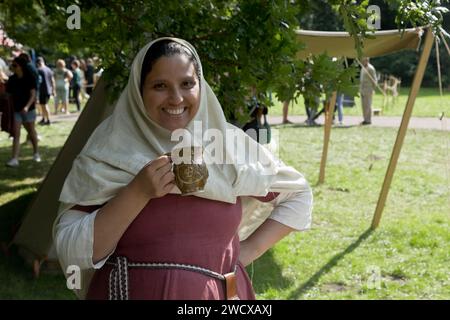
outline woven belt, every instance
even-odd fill
[[[196,272],[220,280],[225,281],[226,293],[226,300],[239,300],[237,293],[236,276],[237,265],[235,266],[234,271],[226,274],[221,274],[208,269],[193,265],[173,263],[152,263],[132,262],[128,262],[127,257],[119,256],[115,258],[116,262],[108,260],[106,264],[113,266],[109,276],[109,300],[128,300],[129,298],[128,291],[129,293],[128,269],[131,268],[156,269],[176,269]]]

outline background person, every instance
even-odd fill
[[[14,74],[8,79],[7,86],[7,92],[11,95],[14,109],[14,119],[12,157],[6,164],[8,167],[15,167],[19,166],[20,136],[21,126],[23,125],[28,133],[32,143],[33,149],[33,160],[37,162],[42,161],[38,152],[38,143],[37,134],[35,129],[36,109],[35,111],[36,91],[36,79],[27,66],[28,62],[22,58],[18,57],[13,60],[11,67]]]
[[[377,77],[375,68],[370,62],[370,58],[366,57],[362,59],[362,63],[363,67],[361,68],[360,77],[360,89],[361,99],[363,114],[363,120],[362,125],[371,125],[372,107],[372,103],[373,93],[375,89],[376,85],[376,81]]]
[[[42,118],[39,124],[44,125],[50,125],[50,119],[48,103],[51,95],[54,95],[55,89],[55,81],[53,76],[53,72],[50,68],[46,66],[44,59],[42,57],[38,57],[37,60],[38,72],[40,76],[41,80],[39,88],[39,103],[42,115]]]
[[[56,61],[56,68],[54,72],[55,84],[56,89],[55,92],[55,115],[60,111],[64,112],[69,115],[69,108],[68,110],[69,100],[69,90],[70,82],[72,78],[72,73],[65,66],[64,60],[60,59]]]
[[[80,104],[80,96],[83,80],[82,72],[80,68],[80,63],[77,59],[72,62],[72,73],[73,75],[72,82],[73,98],[77,108],[77,110],[79,113],[81,109]]]

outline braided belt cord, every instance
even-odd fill
[[[129,300],[129,292],[128,269],[131,268],[156,269],[177,269],[196,272],[220,280],[225,280],[225,276],[221,274],[208,269],[193,265],[173,263],[143,263],[139,262],[129,263],[126,257],[120,256],[116,258],[116,262],[107,261],[106,264],[114,266],[110,273],[109,280],[109,300]],[[232,272],[236,273],[237,264]]]
[[[115,267],[111,270],[109,278],[109,300],[128,300],[128,266],[129,268],[127,257],[116,257],[116,263],[114,263]]]

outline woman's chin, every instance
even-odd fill
[[[162,127],[172,132],[178,129],[182,129],[186,127],[188,123],[188,121],[178,120],[179,121],[175,121],[171,120],[173,121],[168,121],[160,124]]]

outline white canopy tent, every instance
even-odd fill
[[[304,59],[311,55],[326,53],[330,56],[335,57],[358,58],[354,39],[348,32],[336,32],[316,31],[300,30],[296,31],[297,39],[305,45],[305,50],[299,51],[297,55],[298,59]],[[417,50],[420,44],[423,29],[419,28],[415,29],[405,29],[404,33],[397,30],[378,31],[373,34],[373,38],[364,39],[363,44],[363,50],[364,56],[371,57],[381,56],[407,49],[412,49]]]

